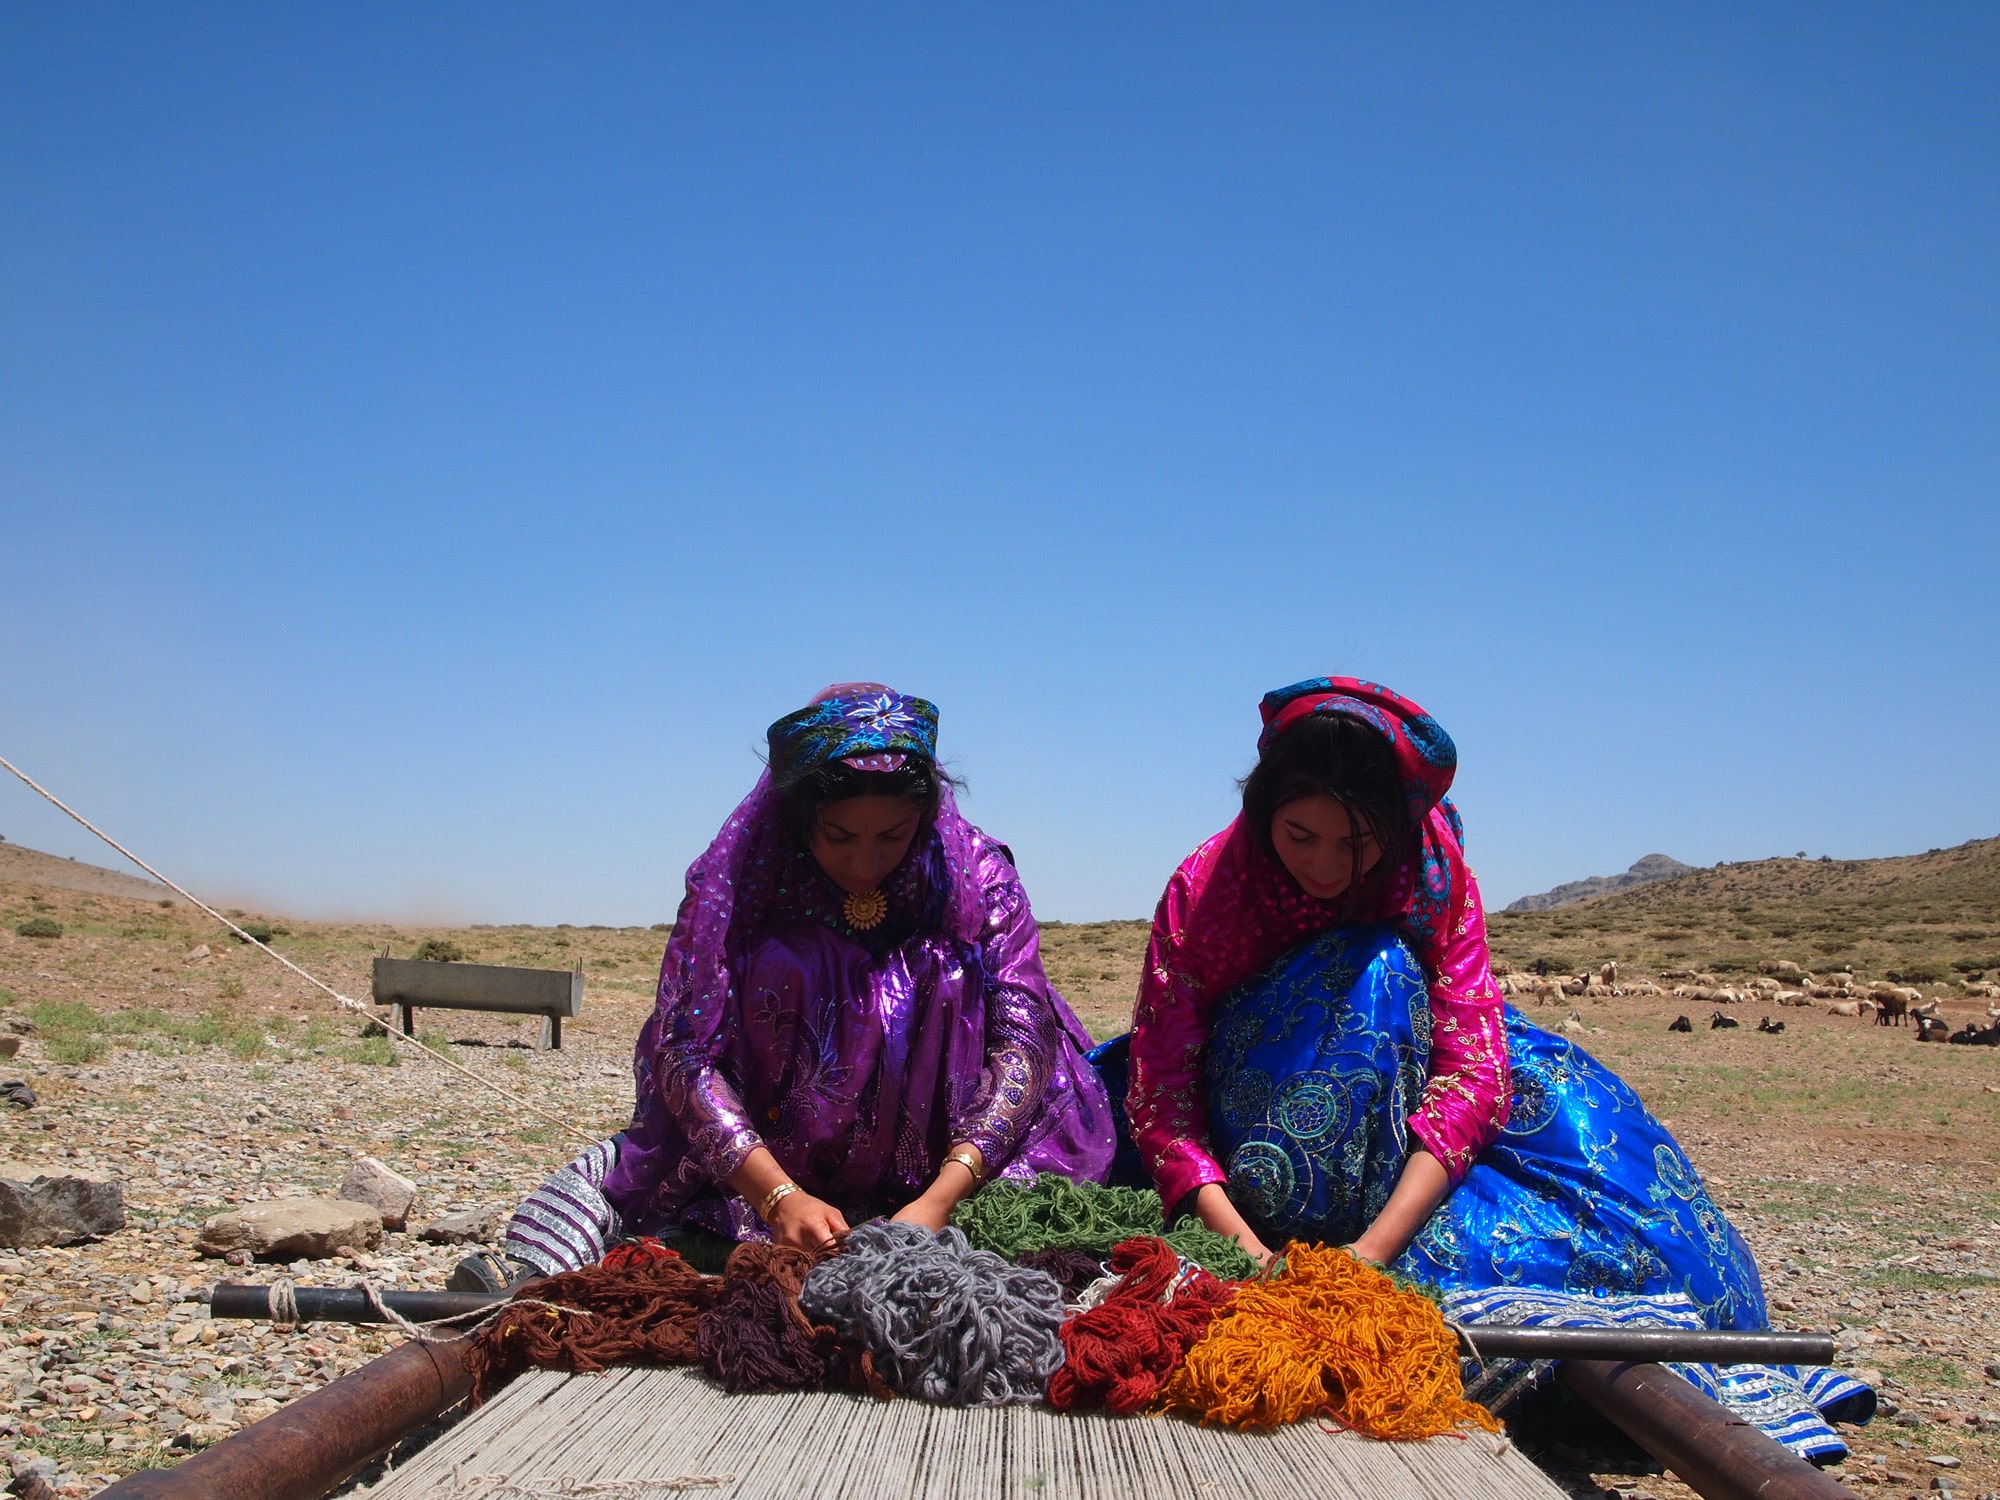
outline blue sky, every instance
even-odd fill
[[[1458,738],[1469,852],[1494,904],[1660,850],[1700,863],[1794,851],[1877,856],[2000,833],[2000,276],[2000,12],[1989,6],[14,6],[0,18],[0,748],[197,889],[293,912],[618,923],[669,917],[684,868],[754,777],[763,726],[829,680],[874,677],[935,698],[973,817],[1013,845],[1044,916],[1144,916],[1178,858],[1228,817],[1264,689],[1328,671],[1374,676],[1423,701]],[[0,786],[0,835],[88,859],[100,852],[13,785]]]

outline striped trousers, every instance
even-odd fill
[[[527,1197],[509,1223],[503,1253],[549,1274],[583,1268],[597,1263],[622,1234],[621,1218],[601,1193],[603,1181],[617,1159],[620,1137],[609,1138],[588,1149]]]

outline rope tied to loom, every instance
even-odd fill
[[[1031,1185],[1005,1180],[995,1181],[957,1207],[951,1221],[975,1247],[1015,1260],[1033,1252],[1059,1248],[1107,1256],[1118,1244],[1136,1237],[1157,1237],[1222,1280],[1241,1279],[1255,1274],[1256,1264],[1234,1239],[1210,1230],[1197,1219],[1188,1215],[1167,1228],[1158,1193],[1152,1190],[1080,1182],[1056,1173],[1041,1173]]]
[[[988,1406],[1036,1402],[1064,1358],[1059,1332],[1064,1314],[1062,1290],[1046,1272],[1008,1264],[993,1252],[975,1249],[962,1232],[950,1227],[936,1234],[918,1225],[876,1220],[851,1231],[840,1252],[812,1269],[798,1297],[804,1314],[868,1352],[885,1383],[896,1391],[943,1405]]]
[[[414,1340],[430,1343],[448,1342],[468,1335],[512,1309],[541,1306],[565,1314],[584,1317],[593,1316],[588,1310],[530,1297],[518,1297],[499,1302],[486,1309],[464,1312],[429,1320],[413,1321],[384,1302],[380,1289],[363,1277],[354,1283],[380,1321],[393,1326]],[[267,1290],[268,1317],[273,1328],[288,1329],[303,1325],[297,1301],[296,1284],[289,1278],[275,1278]],[[447,1326],[452,1332],[441,1337],[428,1330]]]
[[[1120,1279],[1099,1304],[1067,1320],[1061,1330],[1066,1363],[1049,1378],[1048,1405],[1059,1411],[1087,1410],[1102,1405],[1121,1417],[1146,1409],[1235,1295],[1235,1287],[1186,1262],[1163,1240],[1141,1237],[1115,1247],[1109,1263]]]
[[[1376,1438],[1406,1440],[1442,1435],[1468,1425],[1497,1432],[1499,1424],[1490,1411],[1464,1398],[1456,1339],[1435,1303],[1345,1250],[1294,1242],[1285,1247],[1285,1267],[1273,1277],[1237,1287],[1233,1302],[1193,1347],[1163,1392],[1164,1405],[1210,1423],[1238,1428],[1268,1427],[1316,1416]]]

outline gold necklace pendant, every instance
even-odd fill
[[[885,920],[888,910],[888,900],[878,888],[867,892],[847,895],[843,904],[843,917],[848,926],[855,931],[871,931]]]

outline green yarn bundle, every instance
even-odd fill
[[[992,1251],[1011,1262],[1032,1251],[1064,1248],[1106,1257],[1117,1244],[1135,1237],[1160,1237],[1178,1253],[1223,1280],[1244,1279],[1257,1273],[1254,1261],[1229,1237],[1210,1230],[1194,1217],[1185,1215],[1168,1230],[1157,1191],[1101,1186],[1045,1172],[1030,1186],[1000,1179],[960,1204],[951,1217],[975,1248]]]

